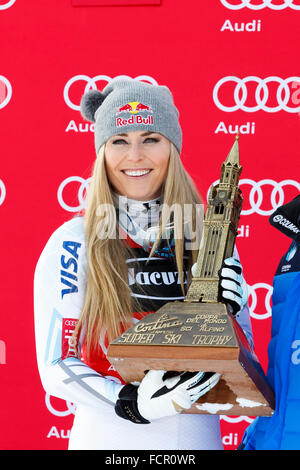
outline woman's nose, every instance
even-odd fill
[[[138,161],[142,159],[142,152],[140,147],[139,144],[131,144],[129,147],[127,154],[127,159],[131,161]]]

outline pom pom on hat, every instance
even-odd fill
[[[95,122],[95,113],[104,100],[105,99],[105,95],[103,95],[100,91],[96,90],[91,90],[83,95],[81,101],[80,106],[80,110],[83,117],[85,119],[91,122]]]

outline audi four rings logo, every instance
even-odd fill
[[[283,110],[290,113],[296,113],[300,111],[299,102],[299,92],[298,88],[300,84],[300,77],[290,77],[285,79],[275,76],[271,76],[264,79],[254,76],[246,77],[242,79],[234,76],[227,76],[219,80],[215,86],[213,92],[213,98],[214,102],[219,109],[225,112],[233,112],[238,110],[242,110],[246,112],[255,112],[261,110],[270,113],[274,113]],[[222,104],[219,97],[221,88],[226,84],[232,82],[236,85],[233,92],[234,106],[229,106]],[[278,84],[276,94],[277,105],[273,106],[268,106],[267,103],[270,94],[268,85],[273,82]],[[257,84],[254,95],[251,99],[255,99],[255,104],[251,106],[245,105],[248,95],[248,89],[247,84],[253,82]],[[292,88],[296,88],[294,92],[291,92],[290,87],[290,83]],[[287,106],[291,100],[294,106]]]
[[[223,5],[228,8],[234,10],[238,10],[246,7],[253,10],[260,10],[267,7],[274,10],[282,10],[289,7],[290,8],[296,10],[300,10],[300,5],[294,4],[294,0],[283,0],[283,2],[279,4],[275,4],[274,5],[273,0],[262,0],[262,2],[258,4],[252,3],[251,4],[251,0],[243,0],[239,2],[241,3],[236,4],[232,4],[230,1],[226,0],[220,0]]]
[[[80,104],[73,102],[70,97],[70,88],[79,82],[86,82],[85,86],[82,91],[81,95],[92,89],[97,90],[97,82],[103,81],[109,83],[114,80],[118,79],[127,78],[133,78],[126,75],[120,75],[113,78],[106,75],[98,75],[92,78],[86,75],[76,75],[69,80],[66,84],[64,88],[64,98],[67,105],[72,109],[78,111],[80,110]],[[141,81],[145,81],[150,83],[154,85],[158,85],[155,79],[149,76],[145,75],[141,75],[134,78],[134,80]]]
[[[4,10],[9,8],[10,7],[14,4],[16,0],[10,0],[5,3],[0,5],[0,10]]]
[[[285,196],[283,188],[287,186],[291,186],[296,188],[300,193],[300,183],[294,180],[289,180],[289,179],[278,182],[271,179],[265,179],[255,182],[254,180],[245,178],[239,180],[239,188],[243,185],[250,185],[251,189],[249,195],[249,200],[250,208],[241,211],[241,215],[250,215],[256,213],[263,216],[269,216],[280,206],[284,204]],[[264,186],[269,186],[273,187],[270,195],[270,199],[271,209],[262,209],[261,207],[263,202],[264,196],[262,188]],[[214,186],[220,182],[218,180],[211,184]],[[207,195],[207,201],[208,199],[209,189]],[[278,199],[276,203],[277,197]]]
[[[12,87],[8,79],[5,77],[1,75],[0,76],[0,109],[5,107],[7,105],[11,98],[12,94]]]

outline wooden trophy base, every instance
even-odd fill
[[[171,302],[165,305],[156,312],[147,316],[112,342],[108,349],[107,358],[126,382],[140,382],[148,370],[185,371],[196,371],[217,372],[222,374],[218,384],[198,400],[187,413],[202,414],[221,414],[241,416],[272,416],[274,409],[274,394],[254,352],[237,322],[232,316],[227,313],[226,306],[222,303]]]

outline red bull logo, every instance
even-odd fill
[[[130,102],[119,108],[117,115],[123,112],[128,112],[132,114],[136,114],[143,111],[147,111],[151,113],[152,113],[152,111],[151,106],[137,101],[132,101],[134,102]]]
[[[117,127],[129,125],[138,124],[153,125],[153,116],[149,114],[146,118],[138,114],[142,112],[153,113],[150,105],[147,105],[138,101],[136,101],[127,103],[121,107],[119,109],[116,115],[118,115],[124,112],[126,113],[130,113],[132,116],[126,119],[119,117],[116,119],[116,123]]]
[[[120,118],[122,117],[116,118],[116,123],[117,127],[119,127],[129,125],[140,124],[149,125],[153,125],[153,116],[151,115],[145,118],[139,115],[134,116],[133,114],[130,118],[126,119]]]

